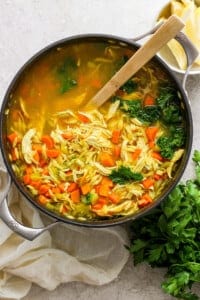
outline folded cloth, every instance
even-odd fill
[[[123,245],[128,244],[128,236],[126,230],[120,226],[109,228],[92,229],[79,227],[70,225],[58,225],[49,232],[44,233],[33,241],[26,240],[13,232],[0,220],[0,299],[20,299],[28,293],[31,287],[31,283],[35,283],[44,288],[50,290],[55,289],[59,284],[74,281],[81,281],[89,284],[100,285],[108,283],[116,278],[128,259],[129,254]],[[9,207],[16,219],[23,223],[24,225],[32,227],[40,227],[44,226],[47,220],[44,216],[40,215],[18,191],[13,184],[8,195]],[[0,200],[7,185],[7,173],[0,156]]]

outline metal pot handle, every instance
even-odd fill
[[[60,222],[56,220],[56,221],[42,228],[32,228],[25,226],[17,221],[12,215],[9,209],[7,201],[7,195],[9,191],[11,184],[11,180],[9,176],[8,177],[8,182],[5,191],[3,192],[3,196],[0,203],[0,217],[7,226],[13,231],[26,239],[31,241],[33,240],[47,230],[48,230],[53,227],[59,223]]]
[[[199,55],[199,51],[197,49],[187,36],[182,32],[179,32],[176,36],[175,38],[182,46],[185,52],[187,59],[187,68],[184,74],[182,82],[182,85],[185,92],[187,95],[186,86],[186,81],[189,74],[190,69],[195,60],[198,56]],[[133,41],[138,41],[151,34],[155,33],[160,27],[163,23],[163,22],[164,21],[160,22],[153,28],[149,31],[135,38],[131,39]]]

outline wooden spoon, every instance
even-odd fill
[[[122,67],[97,93],[87,104],[86,107],[90,108],[99,107],[111,97],[127,80],[131,77],[152,58],[165,44],[175,37],[178,32],[186,25],[180,19],[173,14],[152,36],[144,45],[140,47],[128,61]]]

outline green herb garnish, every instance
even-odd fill
[[[195,164],[196,178],[192,180],[188,180],[185,184],[181,184],[176,187],[162,204],[149,215],[132,223],[131,229],[133,233],[132,243],[129,249],[134,256],[134,265],[144,261],[148,262],[153,267],[168,267],[166,278],[162,284],[162,287],[165,292],[179,299],[196,300],[200,298],[191,292],[192,285],[196,282],[200,282],[200,198],[200,151],[195,151],[193,157]]]
[[[75,76],[74,73],[77,68],[77,65],[74,59],[70,57],[67,57],[64,61],[57,69],[57,75],[59,79],[60,83],[60,93],[63,94],[71,89],[75,86],[77,85],[77,81],[73,78],[71,77]]]
[[[121,184],[125,184],[129,182],[136,181],[141,181],[143,179],[143,175],[140,173],[136,173],[132,172],[132,171],[129,167],[121,166],[116,170],[113,170],[111,174],[110,173],[109,178],[115,183]]]

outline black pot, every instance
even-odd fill
[[[29,67],[39,59],[40,57],[45,55],[54,48],[61,47],[67,44],[74,43],[78,43],[82,41],[104,41],[120,45],[126,45],[135,50],[139,47],[135,42],[124,38],[108,35],[81,35],[67,38],[54,43],[46,47],[35,55],[21,68],[12,81],[5,95],[2,106],[0,116],[1,127],[0,136],[0,141],[1,149],[4,161],[11,179],[20,191],[33,206],[41,212],[53,218],[54,222],[47,227],[38,229],[28,228],[17,222],[12,216],[9,211],[5,194],[5,199],[3,199],[0,205],[0,216],[11,229],[26,238],[31,240],[49,228],[60,222],[88,227],[107,227],[124,223],[138,218],[149,212],[153,208],[159,204],[171,191],[179,181],[185,169],[190,155],[193,135],[193,127],[191,111],[187,94],[184,88],[169,69],[166,64],[161,61],[158,57],[153,57],[157,62],[166,72],[175,84],[181,95],[182,101],[181,105],[182,105],[185,116],[186,128],[186,142],[184,155],[174,177],[171,180],[158,199],[149,206],[141,210],[136,214],[109,220],[95,221],[83,221],[67,219],[51,212],[38,204],[30,195],[18,179],[12,169],[8,156],[6,137],[6,130],[5,125],[7,116],[6,111],[9,107],[11,97],[20,79]],[[4,193],[8,192],[8,190]]]

